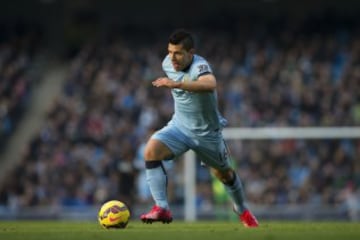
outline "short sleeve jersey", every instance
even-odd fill
[[[174,124],[186,133],[204,136],[218,131],[226,125],[226,120],[219,114],[217,99],[217,94],[215,90],[210,92],[192,92],[175,88],[171,90],[174,101],[174,113],[171,122]],[[163,61],[162,65],[163,69],[167,76],[169,78],[175,81],[197,81],[200,76],[207,74],[212,74],[212,69],[206,60],[202,57],[198,55],[194,55],[192,62],[187,68],[182,71],[176,71],[173,67],[168,54]]]

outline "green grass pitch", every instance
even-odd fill
[[[338,222],[333,222],[279,221],[262,221],[260,227],[256,229],[248,229],[243,227],[240,223],[234,222],[223,222],[217,221],[205,222],[201,221],[190,223],[186,222],[176,221],[170,224],[155,223],[151,224],[144,224],[138,221],[131,221],[126,229],[108,230],[102,228],[96,221],[90,222],[66,221],[0,221],[0,239],[3,240],[39,240],[43,239],[50,240],[54,239],[79,240],[100,240],[105,239],[116,240],[175,240],[182,239],[186,240],[199,239],[212,240],[219,239],[223,240],[236,239],[257,240],[255,239],[270,240],[282,239],[291,240],[303,239],[330,240],[360,240],[360,223]]]

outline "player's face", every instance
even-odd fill
[[[175,45],[170,43],[169,42],[168,49],[168,53],[171,60],[173,66],[176,71],[180,71],[186,68],[191,62],[193,57],[194,51],[195,50],[191,49],[188,51],[185,49],[184,49],[182,44]]]

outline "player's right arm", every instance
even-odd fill
[[[216,86],[216,79],[213,74],[208,73],[210,74],[201,75],[196,81],[184,81],[178,82],[173,80],[166,77],[159,78],[152,82],[152,84],[156,87],[161,87],[174,88],[181,89],[186,91],[195,92],[207,92],[215,90]]]

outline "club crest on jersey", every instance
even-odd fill
[[[209,72],[209,66],[205,64],[202,64],[198,66],[199,71],[200,75],[202,73]]]

